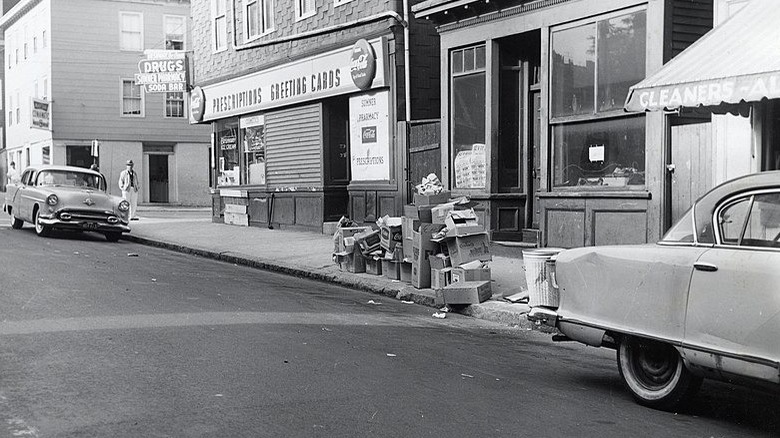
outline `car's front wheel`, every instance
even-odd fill
[[[671,410],[690,397],[699,389],[702,379],[694,375],[686,368],[680,355],[674,347],[666,343],[635,337],[627,336],[620,339],[617,354],[618,367],[624,384],[631,393],[638,403],[652,408],[664,410]]]
[[[45,225],[40,222],[40,216],[38,211],[36,211],[34,216],[34,220],[35,230],[37,235],[43,237],[47,236],[50,232],[50,227],[49,227]]]
[[[11,227],[14,229],[21,229],[23,226],[24,221],[15,217],[15,215],[11,212],[8,214],[10,215],[10,219]]]

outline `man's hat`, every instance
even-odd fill
[[[128,165],[134,165],[133,160],[129,160],[125,163]]]

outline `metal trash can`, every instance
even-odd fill
[[[558,307],[558,297],[554,290],[548,285],[548,274],[547,263],[551,257],[559,253],[563,249],[559,248],[540,248],[542,249],[523,250],[523,260],[529,296],[529,306],[534,307],[539,306]]]

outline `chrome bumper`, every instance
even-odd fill
[[[55,217],[45,217],[41,216],[38,221],[43,225],[51,227],[56,229],[69,230],[94,231],[99,232],[130,232],[130,228],[129,225],[121,220],[115,224],[112,224],[105,222],[78,220],[62,220]]]
[[[541,307],[532,307],[527,316],[528,320],[532,322],[538,326],[545,326],[553,328],[556,328],[557,326],[558,315],[556,311],[552,309]]]

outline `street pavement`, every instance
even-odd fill
[[[124,239],[224,261],[332,283],[402,300],[435,307],[433,289],[415,289],[410,284],[369,274],[356,274],[340,271],[332,259],[333,245],[332,236],[314,232],[229,225],[212,222],[210,208],[190,208],[158,206],[139,206],[140,220],[131,222],[131,232],[124,235]],[[492,244],[493,259],[491,266],[493,299],[482,303],[454,309],[461,314],[528,329],[532,328],[526,317],[529,307],[525,304],[507,302],[504,298],[526,291],[521,247],[508,247]]]

